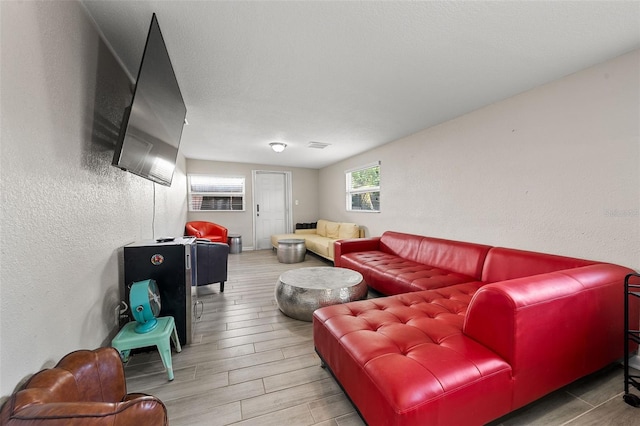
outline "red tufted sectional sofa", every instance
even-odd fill
[[[369,425],[462,425],[485,424],[577,379],[604,367],[623,356],[623,329],[624,277],[634,271],[617,265],[552,255],[385,231],[381,237],[335,242],[335,265],[359,271],[371,287],[389,296],[322,308],[315,311],[313,321],[315,349]],[[638,323],[638,307],[636,303],[631,308],[633,325]]]

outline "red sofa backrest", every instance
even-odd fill
[[[529,276],[585,266],[597,263],[593,261],[535,252],[497,247],[493,247],[487,254],[481,276],[481,281],[489,283],[507,280]]]
[[[486,245],[441,239],[397,232],[387,231],[380,238],[380,251],[397,255],[405,259],[473,277],[479,280],[481,276],[486,255],[491,247]]]

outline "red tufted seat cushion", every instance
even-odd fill
[[[392,425],[443,424],[439,414],[446,413],[447,421],[455,420],[457,412],[462,425],[469,416],[468,410],[483,410],[483,419],[487,411],[503,412],[509,408],[511,401],[511,367],[502,359],[482,345],[463,335],[462,328],[467,308],[473,295],[481,286],[482,282],[473,282],[434,290],[417,292],[326,307],[315,311],[313,322],[315,345],[344,387],[354,391],[349,395],[360,409]],[[473,401],[479,388],[493,394],[480,405]],[[473,394],[465,391],[473,383]]]
[[[362,273],[365,280],[372,287],[383,294],[392,295],[423,290],[436,289],[463,283],[475,281],[473,277],[406,259],[393,254],[377,251],[366,251],[362,252],[353,252],[341,256],[341,267],[357,270]]]

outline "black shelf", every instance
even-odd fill
[[[625,339],[624,346],[624,391],[623,400],[628,404],[635,407],[640,407],[640,397],[629,392],[630,385],[640,390],[640,376],[630,374],[629,357],[630,341],[640,345],[640,330],[631,330],[629,327],[629,298],[632,297],[640,298],[640,285],[630,283],[631,278],[640,278],[640,274],[634,273],[629,274],[625,277],[624,288],[625,289],[624,314]],[[638,324],[634,324],[636,327]]]

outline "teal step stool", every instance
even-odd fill
[[[168,377],[170,381],[174,379],[171,354],[171,339],[173,342],[178,353],[182,350],[178,337],[174,319],[172,316],[157,318],[158,324],[152,331],[145,333],[137,333],[134,329],[138,323],[133,321],[126,324],[115,337],[112,341],[112,346],[120,352],[124,361],[128,360],[129,354],[131,349],[147,347],[156,345],[163,363],[168,373]]]

